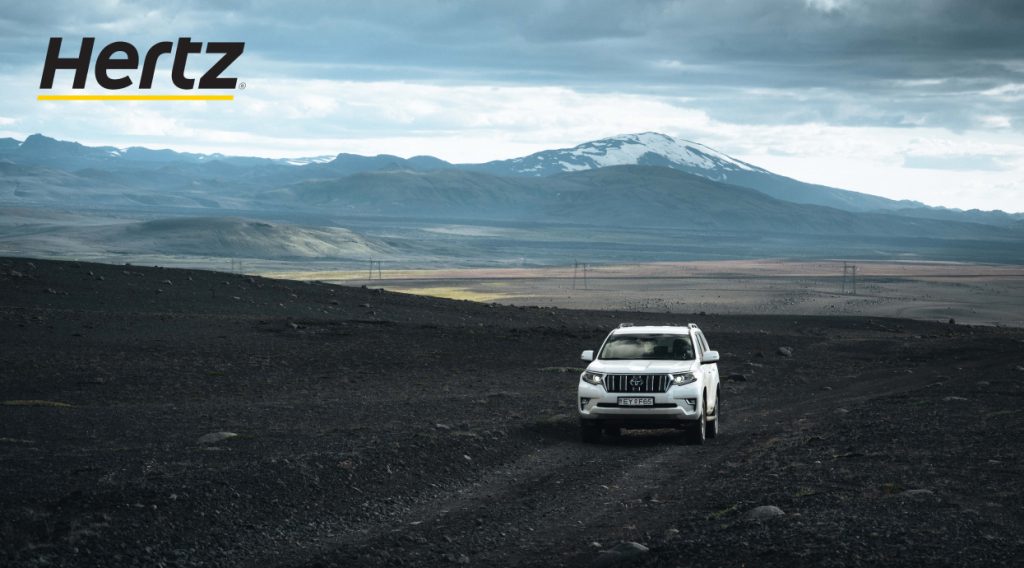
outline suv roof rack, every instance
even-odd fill
[[[618,329],[625,328],[634,327],[637,325],[634,323],[620,323],[617,327]],[[675,323],[666,323],[662,326],[669,327],[684,327],[683,325]],[[688,323],[685,327],[692,329],[699,329],[696,323]]]

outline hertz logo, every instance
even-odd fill
[[[169,41],[160,42],[149,48],[141,59],[139,50],[129,42],[119,41],[111,43],[100,50],[95,60],[94,75],[98,86],[107,90],[121,90],[133,86],[136,82],[125,72],[139,70],[137,89],[148,90],[152,88],[158,60],[163,56],[173,57],[171,72],[171,83],[180,90],[222,90],[244,88],[244,83],[239,84],[237,78],[222,76],[244,51],[245,42],[208,42],[205,47],[205,54],[220,54],[220,58],[196,80],[185,75],[189,55],[203,53],[204,43],[192,41],[190,37],[180,37],[176,44]],[[72,89],[84,89],[88,79],[95,41],[94,37],[83,37],[77,56],[61,57],[62,38],[51,36],[42,72],[40,90],[52,90],[57,70],[74,71]],[[81,94],[59,95],[39,94],[36,100],[234,100],[234,95],[216,94]]]

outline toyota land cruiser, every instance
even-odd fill
[[[577,401],[583,442],[591,443],[600,441],[602,432],[615,437],[625,428],[682,428],[687,432],[683,439],[692,444],[703,444],[706,438],[716,438],[720,432],[720,395],[718,369],[719,353],[710,349],[706,339],[696,324],[685,325],[641,326],[622,324],[609,334],[596,354],[591,350],[583,351],[582,360],[590,363],[580,377]]]

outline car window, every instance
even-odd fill
[[[599,359],[616,359],[691,360],[695,358],[693,347],[689,337],[669,334],[618,334],[609,338],[599,354]]]
[[[697,336],[701,347],[702,353],[710,350],[710,347],[709,347],[705,337],[704,337],[702,332],[697,332]]]

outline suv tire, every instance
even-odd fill
[[[699,418],[694,425],[691,426],[687,429],[685,438],[687,443],[691,445],[703,445],[706,439],[707,435],[706,403]]]
[[[713,419],[709,421],[706,431],[706,437],[710,439],[716,439],[720,434],[720,412],[721,398],[719,393],[716,397],[716,404],[715,409],[712,415]]]

